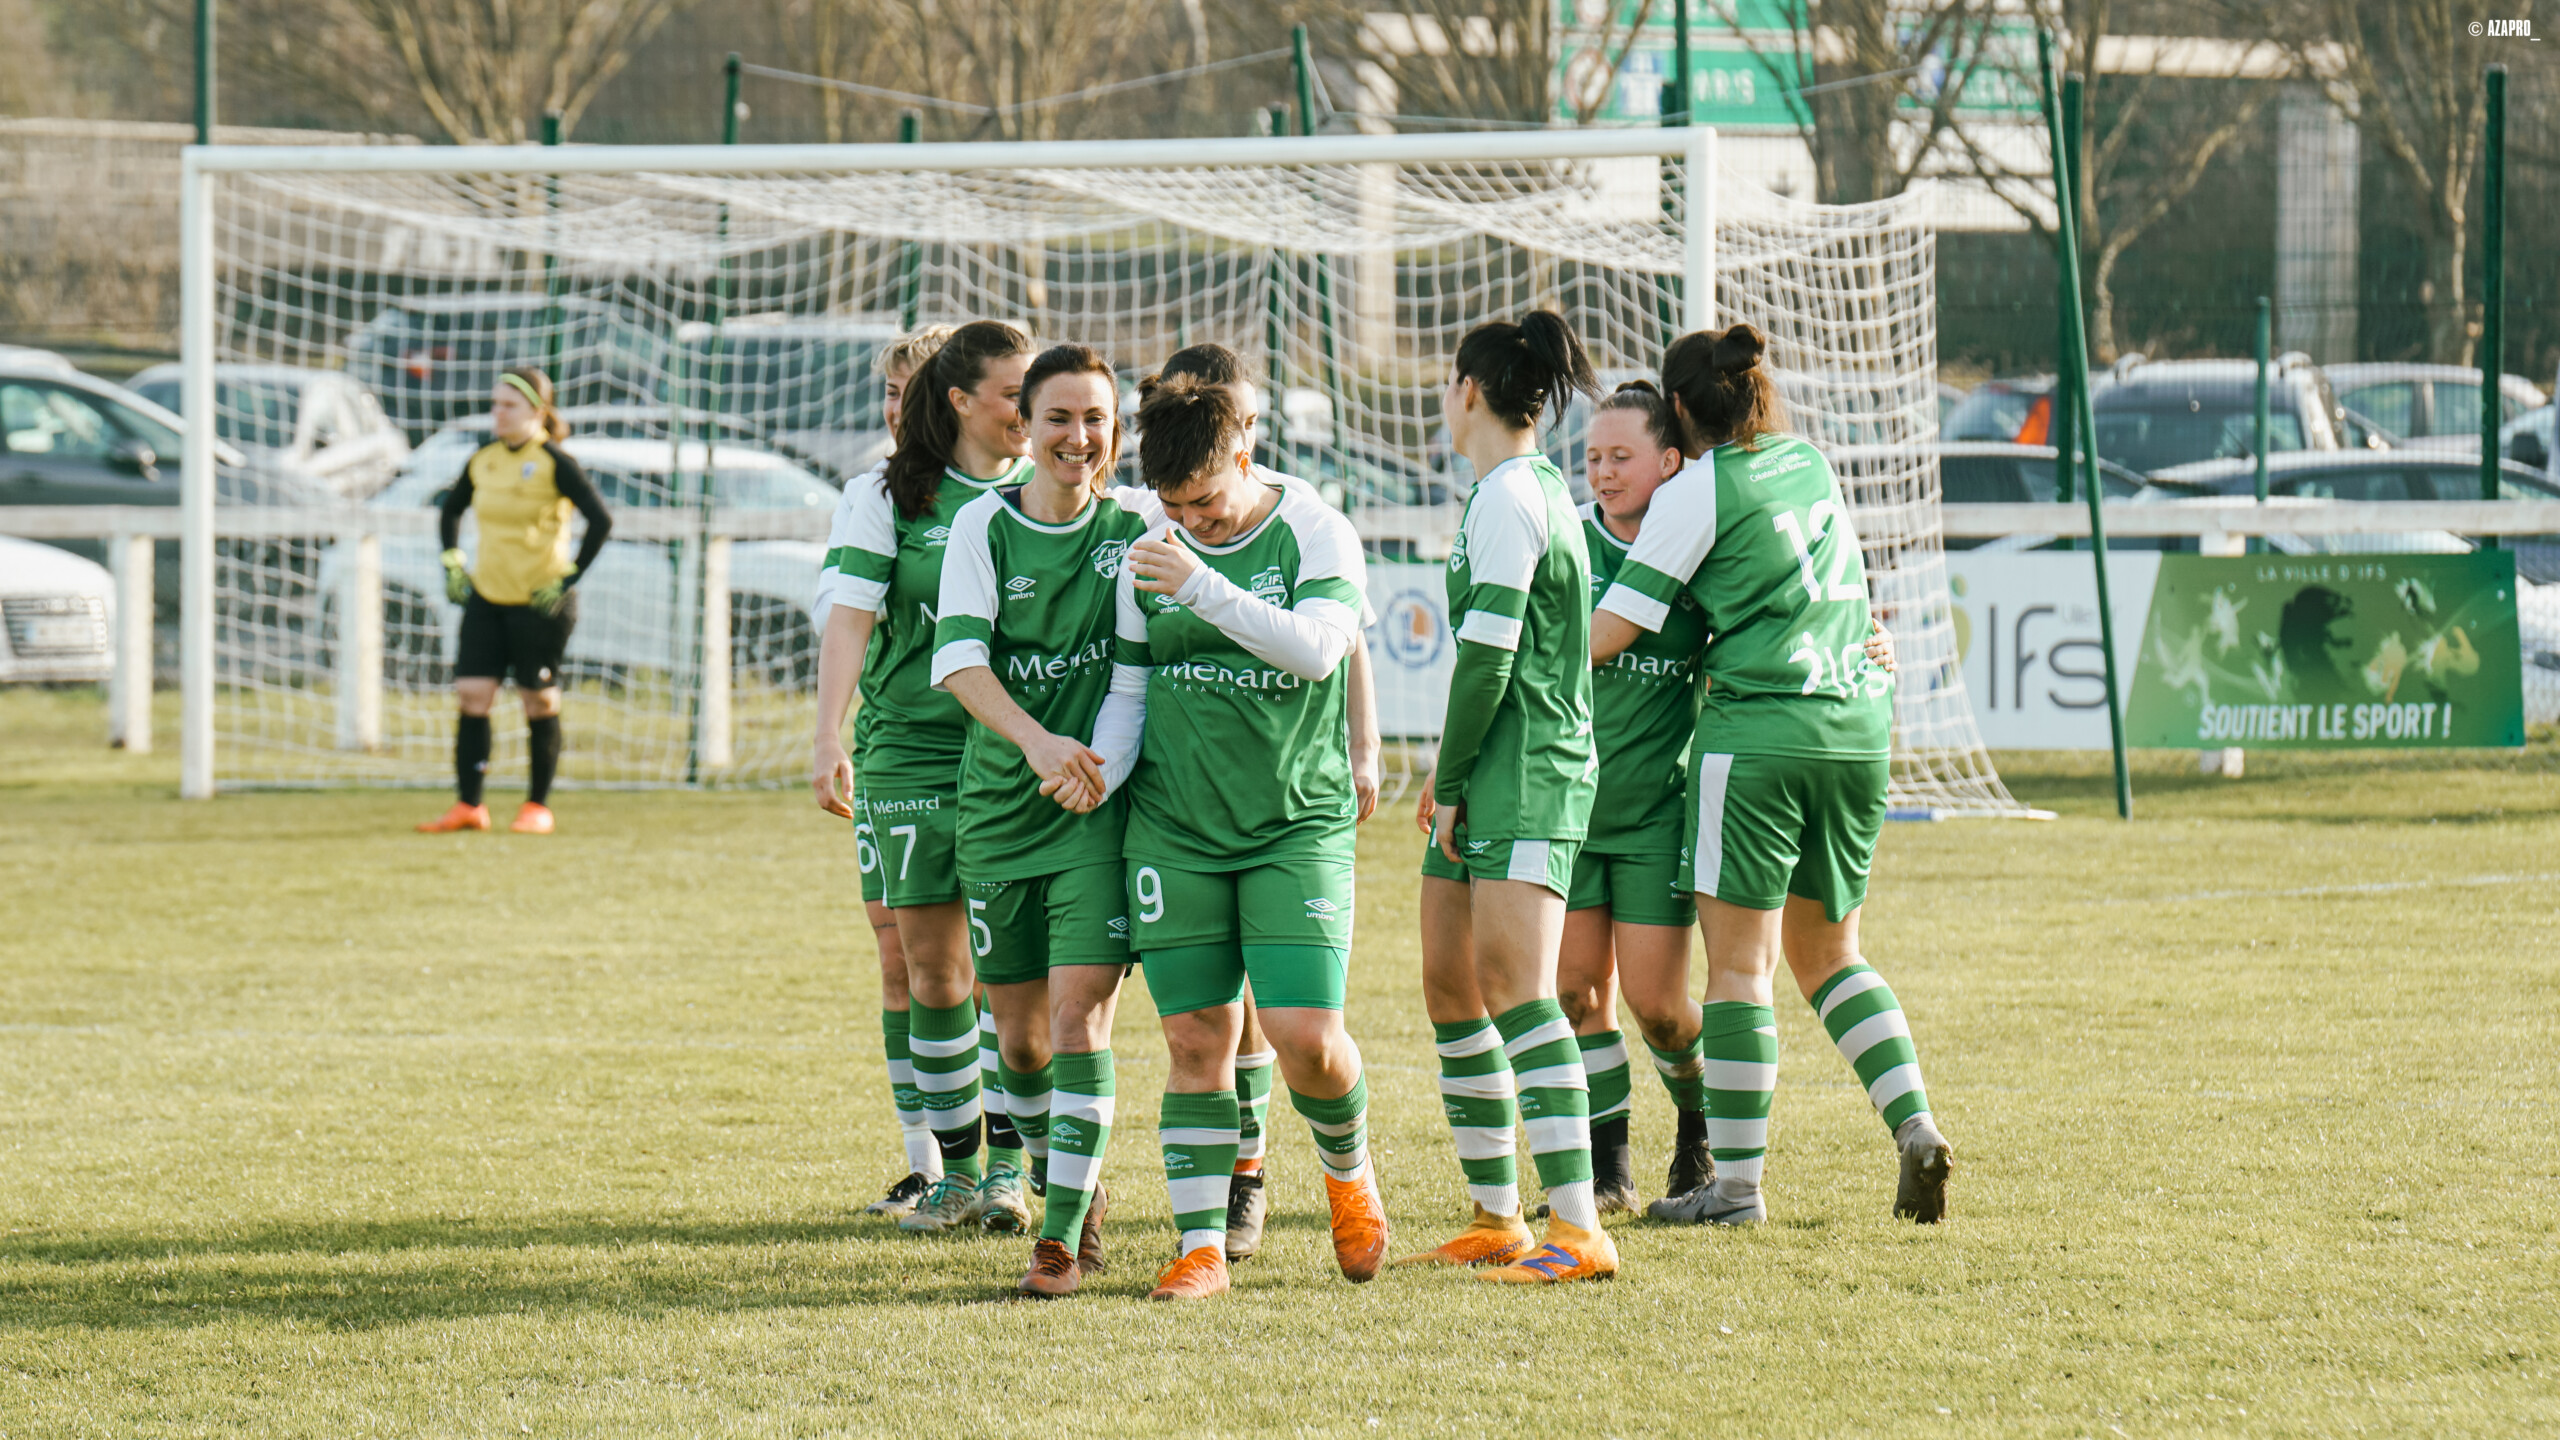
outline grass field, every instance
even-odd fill
[[[110,755],[94,696],[0,691],[0,1126],[0,1435],[1337,1434],[1727,1436],[2548,1434],[2560,1429],[2560,918],[2560,748],[2446,758],[2252,758],[2236,784],[2164,755],[2138,775],[2139,821],[2113,820],[2102,762],[2008,756],[2009,783],[2060,821],[1890,827],[1866,933],[1911,1015],[1938,1112],[1960,1151],[1956,1220],[1931,1230],[1891,1222],[1887,1139],[1806,1008],[1787,1001],[1770,1177],[1774,1224],[1742,1234],[1624,1224],[1618,1283],[1533,1293],[1398,1271],[1356,1290],[1332,1275],[1304,1129],[1275,1105],[1273,1239],[1223,1302],[1175,1311],[1138,1300],[1171,1242],[1152,1129],[1163,1054],[1142,992],[1123,1005],[1112,1275],[1072,1303],[1007,1304],[1021,1242],[915,1240],[854,1216],[899,1167],[879,1060],[875,969],[852,889],[848,837],[797,794],[568,794],[554,839],[407,834],[436,797],[354,792],[174,801],[172,758]],[[1415,988],[1410,829],[1379,822],[1366,832],[1352,1023],[1370,1058],[1383,1182],[1402,1237],[1436,1241],[1462,1209]],[[1658,1186],[1670,1119],[1658,1086],[1638,1076],[1639,1171]]]

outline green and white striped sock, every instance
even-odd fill
[[[941,1154],[929,1127],[913,1067],[908,1011],[883,1009],[882,1016],[885,1055],[895,1111],[910,1172],[938,1179],[942,1172]]]
[[[1209,1093],[1166,1093],[1161,1102],[1159,1136],[1174,1219],[1180,1233],[1179,1253],[1188,1254],[1206,1245],[1223,1251],[1230,1182],[1238,1136],[1239,1106],[1237,1093],[1231,1090]]]
[[[978,1015],[978,1061],[986,1126],[987,1165],[990,1171],[1002,1167],[1021,1173],[1025,1165],[1024,1149],[1015,1121],[1012,1103],[1003,1080],[1003,1068],[1000,1063],[995,1019],[991,1010],[981,1008]]]
[[[1517,1078],[1519,1112],[1528,1137],[1531,1156],[1554,1217],[1586,1230],[1598,1228],[1590,1149],[1588,1084],[1570,1025],[1556,999],[1536,999],[1517,1006],[1494,1019],[1511,1069]]]
[[[1045,1065],[1035,1072],[1017,1071],[1000,1063],[1000,1076],[1010,1099],[1015,1126],[1028,1157],[1029,1173],[1045,1183],[1048,1152],[1048,1131],[1052,1066]]]
[[[1307,1120],[1328,1176],[1339,1182],[1357,1181],[1369,1170],[1365,1131],[1368,1094],[1363,1073],[1345,1095],[1330,1099],[1312,1098],[1290,1090],[1291,1105]]]
[[[1266,1130],[1277,1056],[1273,1049],[1238,1055],[1234,1075],[1240,1117],[1236,1162],[1261,1161],[1266,1154],[1267,1140]]]
[[[1911,1118],[1929,1113],[1929,1105],[1908,1024],[1895,996],[1881,975],[1861,963],[1834,974],[1809,999],[1842,1057],[1849,1062],[1890,1134]]]
[[[1489,1018],[1481,1017],[1465,1021],[1433,1024],[1440,1068],[1439,1087],[1470,1199],[1491,1213],[1512,1217],[1521,1214],[1515,1157],[1516,1112],[1513,1078],[1498,1032]]]
[[[979,1073],[976,1062],[976,1012],[974,1003],[967,998],[947,1010],[912,1001],[910,1012],[912,1062],[922,1106],[948,1172],[975,1178],[981,1175],[980,1138],[981,1101]]]
[[[1611,1030],[1576,1037],[1589,1090],[1589,1120],[1594,1123],[1627,1116],[1631,1109],[1631,1074],[1629,1056],[1621,1031]]]
[[[1680,1051],[1667,1051],[1647,1044],[1656,1069],[1675,1109],[1688,1112],[1703,1112],[1707,1105],[1704,1081],[1704,1049],[1702,1034]]]
[[[1709,1146],[1715,1162],[1720,1194],[1746,1195],[1760,1188],[1767,1143],[1768,1121],[1777,1072],[1778,1043],[1772,1007],[1736,1002],[1715,1002],[1705,1005],[1702,1027]]]
[[[1089,1052],[1055,1054],[1053,1061],[1048,1133],[1050,1162],[1041,1238],[1056,1240],[1074,1250],[1100,1174],[1117,1104],[1113,1052],[1107,1048]]]

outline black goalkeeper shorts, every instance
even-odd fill
[[[505,680],[511,673],[516,687],[527,691],[557,686],[566,648],[576,624],[578,596],[572,589],[553,614],[546,615],[532,605],[503,605],[489,601],[475,591],[465,603],[454,670],[455,678],[487,678]]]

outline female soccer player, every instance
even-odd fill
[[[884,518],[894,541],[896,513],[882,486],[887,459],[846,484],[836,508],[814,610],[821,633],[812,783],[822,809],[856,822],[856,852],[862,892],[880,963],[884,1044],[893,1100],[906,1151],[907,1173],[864,1212],[893,1219],[909,1214],[944,1169],[914,1082],[909,1033],[909,981],[893,912],[885,902],[884,870],[878,859],[878,841],[860,810],[854,767],[841,740],[844,716],[867,661],[888,586],[864,576],[881,568],[881,556],[861,543],[867,536],[877,546]],[[886,426],[895,442],[907,383],[950,336],[954,327],[933,324],[901,337],[883,349],[878,361]],[[883,717],[883,707],[866,705],[856,723],[856,747],[861,749]],[[929,563],[936,572],[923,578],[938,587],[937,553]],[[955,486],[954,500],[973,492]],[[948,773],[956,785],[956,762]]]
[[[1665,354],[1662,383],[1682,420],[1693,463],[1655,495],[1642,530],[1593,620],[1593,663],[1611,662],[1646,631],[1661,632],[1683,594],[1696,601],[1713,633],[1704,661],[1712,683],[1692,742],[1683,831],[1691,838],[1682,875],[1697,895],[1709,969],[1703,1023],[1714,1181],[1668,1217],[1736,1225],[1765,1220],[1762,1172],[1777,1056],[1771,978],[1781,954],[1892,1133],[1902,1161],[1894,1213],[1927,1223],[1944,1217],[1952,1150],[1933,1123],[1908,1027],[1891,990],[1859,955],[1858,919],[1886,806],[1892,709],[1890,676],[1864,655],[1871,627],[1862,556],[1836,478],[1819,450],[1789,434],[1758,330],[1743,324],[1681,337]]]
[[[1115,1105],[1111,1026],[1131,947],[1121,859],[1124,801],[1107,791],[1089,737],[1110,684],[1114,587],[1126,550],[1148,523],[1132,492],[1107,486],[1117,451],[1118,382],[1107,360],[1088,347],[1062,344],[1041,353],[1024,374],[1020,402],[1030,430],[1031,470],[1025,481],[976,497],[955,517],[941,587],[931,678],[971,714],[958,791],[958,872],[966,890],[968,930],[993,1010],[1006,1073],[1051,1072],[1045,1131],[1049,1162],[1046,1208],[1023,1294],[1061,1296],[1102,1266],[1099,1226],[1108,1204],[1098,1181]]]
[[[1133,947],[1146,967],[1172,1059],[1160,1130],[1180,1241],[1151,1299],[1200,1299],[1228,1289],[1225,1223],[1240,1109],[1234,1084],[1248,976],[1295,1107],[1309,1122],[1323,1159],[1337,1264],[1355,1284],[1375,1277],[1389,1233],[1366,1142],[1366,1089],[1358,1050],[1344,1028],[1358,804],[1351,776],[1347,656],[1358,643],[1366,567],[1350,523],[1308,491],[1267,481],[1253,465],[1246,415],[1227,386],[1181,375],[1156,385],[1139,410],[1142,476],[1174,523],[1132,547],[1118,591],[1116,669],[1094,742],[1109,786],[1129,775],[1128,857]]]
[[[448,599],[463,607],[454,675],[460,712],[455,747],[458,800],[445,814],[416,828],[431,833],[491,828],[482,792],[492,744],[490,714],[500,682],[512,674],[529,730],[529,792],[509,828],[515,833],[550,834],[555,821],[546,803],[562,751],[558,673],[578,614],[572,585],[594,562],[610,534],[612,517],[578,465],[558,444],[570,431],[554,406],[552,381],[540,368],[520,367],[503,372],[490,398],[493,441],[475,451],[441,504],[439,525]],[[477,563],[459,548],[459,525],[466,509],[479,517]],[[574,507],[586,526],[574,560],[570,559],[568,517]]]
[[[1231,1263],[1257,1254],[1267,1218],[1266,1125],[1276,1054],[1261,1028],[1254,996],[1248,984],[1234,1081],[1240,1107],[1239,1136],[1225,1219],[1225,1254]],[[1355,642],[1348,651],[1347,674],[1350,733],[1350,772],[1359,821],[1365,823],[1375,811],[1381,786],[1381,745],[1367,645]],[[1160,383],[1187,375],[1224,388],[1241,409],[1249,443],[1255,436],[1259,420],[1255,388],[1245,363],[1231,348],[1212,342],[1189,346],[1169,357],[1157,374],[1140,383],[1142,401]],[[1310,500],[1321,498],[1303,481],[1257,465],[1256,473],[1265,483],[1306,491]],[[1363,630],[1374,620],[1363,594],[1360,621]]]
[[[1019,1159],[1001,1150],[987,1166],[980,1152],[981,1091],[974,978],[955,855],[955,812],[966,720],[958,704],[929,685],[935,617],[950,525],[968,501],[1027,474],[1017,393],[1031,354],[1028,338],[1009,324],[981,321],[957,327],[920,367],[901,398],[897,448],[878,479],[854,481],[845,533],[831,550],[823,602],[832,606],[822,658],[820,730],[813,761],[822,800],[841,799],[837,755],[830,752],[845,701],[841,687],[849,674],[860,673],[866,702],[857,728],[861,788],[853,807],[879,870],[878,890],[893,919],[906,971],[908,1038],[915,1095],[944,1170],[899,1222],[902,1228],[933,1234],[995,1215],[1001,1229],[1027,1222]]]
[[[1589,565],[1581,526],[1559,471],[1537,450],[1536,425],[1550,404],[1595,388],[1588,358],[1560,315],[1534,310],[1519,323],[1480,324],[1462,340],[1442,407],[1453,445],[1478,475],[1448,562],[1448,605],[1459,639],[1432,798],[1438,866],[1425,869],[1425,996],[1443,1056],[1443,1085],[1464,1168],[1478,1168],[1495,1129],[1508,1160],[1511,1076],[1552,1213],[1544,1245],[1482,1278],[1532,1284],[1605,1277],[1617,1271],[1615,1247],[1600,1226],[1593,1195],[1586,1073],[1556,992],[1557,957],[1575,854],[1588,829],[1595,775],[1591,712]],[[1469,1264],[1514,1257],[1528,1247],[1515,1182],[1482,1169],[1468,1177],[1478,1217],[1457,1239],[1409,1260]],[[1463,904],[1467,946],[1449,944]]]

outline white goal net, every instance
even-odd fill
[[[1215,340],[1261,373],[1267,462],[1312,481],[1346,510],[1372,546],[1382,717],[1415,764],[1428,762],[1451,645],[1437,575],[1469,482],[1436,415],[1450,355],[1471,324],[1547,305],[1569,317],[1606,381],[1654,373],[1666,341],[1704,318],[1748,318],[1768,332],[1801,429],[1833,451],[1851,488],[1876,594],[1903,654],[1894,802],[1931,813],[2021,813],[1990,768],[1961,687],[1937,522],[1935,354],[1933,248],[1916,198],[1845,209],[1794,204],[1715,172],[1706,131],[1055,145],[203,153],[187,360],[216,360],[218,431],[242,453],[216,486],[210,624],[190,624],[192,787],[448,783],[456,609],[443,600],[434,505],[478,442],[497,371],[527,362],[551,369],[577,433],[568,443],[617,514],[614,537],[580,587],[581,617],[569,651],[568,785],[791,784],[805,765],[816,651],[807,609],[836,486],[884,450],[876,355],[908,325],[994,317],[1103,350],[1132,384],[1179,347]],[[522,771],[523,735],[502,706],[493,771],[501,788]],[[1549,450],[1578,475],[1582,405],[1552,428]]]

